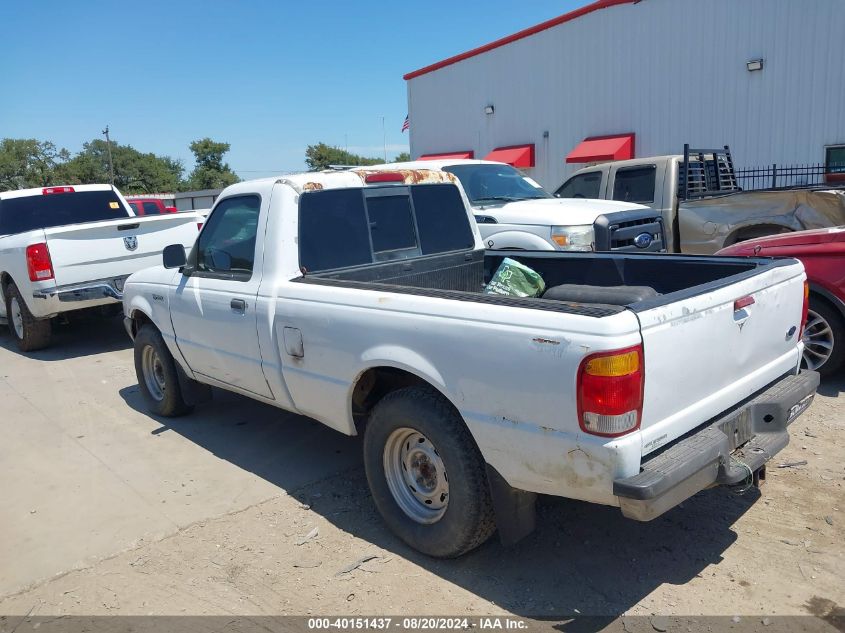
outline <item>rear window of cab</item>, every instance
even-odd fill
[[[421,184],[423,185],[333,189],[303,193],[300,198],[299,215],[300,266],[307,272],[317,272],[474,248],[474,236],[463,200],[456,186],[449,184]]]

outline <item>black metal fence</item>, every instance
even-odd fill
[[[738,184],[743,190],[755,190],[785,188],[822,186],[827,185],[842,187],[845,183],[845,164],[828,165],[820,164],[792,165],[787,166],[774,164],[768,166],[736,169],[735,173]],[[838,182],[831,180],[830,175],[838,176]]]

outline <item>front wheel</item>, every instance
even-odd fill
[[[845,327],[842,316],[834,309],[822,300],[811,297],[808,311],[807,320],[802,337],[804,348],[802,367],[817,371],[823,376],[831,375],[839,369],[845,359]]]
[[[18,288],[13,282],[6,287],[6,311],[9,328],[12,335],[21,351],[28,352],[43,349],[49,345],[52,334],[52,327],[49,319],[39,319],[33,316],[29,310]]]
[[[407,387],[388,394],[375,406],[365,429],[364,442],[364,461],[367,479],[376,507],[391,530],[410,546],[428,555],[443,558],[457,557],[479,546],[489,538],[495,529],[493,509],[487,482],[484,461],[461,416],[439,393],[428,387]]]
[[[149,409],[155,414],[167,417],[174,417],[189,413],[193,409],[186,402],[183,396],[175,362],[159,331],[151,325],[144,325],[136,335],[134,343],[134,358],[137,378],[142,395]]]

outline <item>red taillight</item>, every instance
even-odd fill
[[[54,275],[50,254],[46,243],[40,243],[31,245],[26,248],[26,258],[29,277],[31,281],[43,281],[53,279]]]
[[[801,322],[799,330],[799,335],[803,335],[804,329],[806,325],[808,317],[809,301],[810,290],[809,288],[809,284],[806,280],[804,283],[803,296],[803,302],[802,311]]]
[[[583,359],[579,368],[577,383],[578,415],[580,427],[584,432],[594,435],[609,437],[619,436],[639,428],[642,415],[644,379],[643,354],[642,345],[629,348],[592,354]]]
[[[404,183],[404,175],[400,172],[378,172],[365,175],[365,182],[368,184],[376,183],[395,182]]]
[[[75,191],[73,187],[67,186],[61,186],[57,187],[49,187],[41,189],[43,195],[57,194],[68,193],[72,193]]]
[[[203,226],[203,222],[197,222],[197,225],[198,231],[202,231],[201,230]]]

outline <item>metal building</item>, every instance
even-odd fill
[[[645,156],[681,153],[684,142],[704,148],[730,145],[737,167],[845,162],[845,0],[599,0],[580,9],[407,74],[411,156],[453,154],[502,160],[524,169],[549,189],[558,186],[566,176],[586,163]]]

